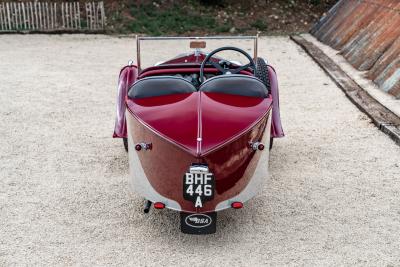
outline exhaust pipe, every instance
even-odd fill
[[[145,214],[149,213],[152,203],[151,201],[147,200],[145,202],[144,209],[145,210],[143,210]]]

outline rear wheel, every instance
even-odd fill
[[[270,83],[268,66],[263,58],[256,58],[256,69],[255,76],[259,79],[264,83],[268,90],[268,94],[270,94]]]
[[[128,142],[127,138],[123,138],[123,144],[126,151],[128,152]]]

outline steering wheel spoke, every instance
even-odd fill
[[[211,64],[212,65],[217,69],[223,74],[225,74],[226,70],[227,69],[225,69],[219,64],[211,60],[210,62]]]
[[[235,69],[231,69],[230,72],[233,74],[237,74],[244,70],[249,68],[250,66],[251,68],[251,63],[247,64],[243,66],[239,67]]]
[[[252,58],[248,53],[241,49],[234,47],[221,47],[209,53],[203,61],[200,68],[200,82],[203,83],[204,81],[204,70],[207,63],[209,63],[219,71],[223,74],[230,72],[231,74],[235,74],[239,73],[244,70],[250,68],[252,69],[253,73],[255,73],[256,66],[253,59]],[[246,57],[249,61],[249,63],[243,66],[241,66],[235,69],[227,69],[222,66],[216,62],[212,60],[212,57],[219,52],[223,51],[227,51],[225,50],[229,50],[233,51],[238,52]]]

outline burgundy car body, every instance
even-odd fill
[[[205,214],[233,207],[238,207],[251,198],[258,192],[268,171],[268,163],[270,139],[284,136],[280,120],[278,86],[275,70],[268,66],[271,93],[266,98],[262,98],[200,91],[188,93],[166,95],[135,99],[128,97],[128,90],[139,80],[147,77],[180,73],[197,73],[204,56],[200,57],[191,54],[175,58],[158,66],[154,66],[139,72],[137,66],[132,65],[124,67],[120,73],[117,102],[117,115],[113,137],[128,138],[131,184],[135,191],[151,202],[158,203],[164,207],[187,213]],[[215,176],[215,191],[212,199],[205,202],[200,207],[185,198],[182,193],[184,185],[184,175],[192,164],[205,164]],[[132,149],[139,144],[149,144],[149,149]],[[218,72],[215,68],[206,67],[205,72],[210,74]],[[243,70],[240,74],[253,76],[250,71]],[[254,143],[263,145],[254,150]]]

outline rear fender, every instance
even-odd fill
[[[113,137],[116,138],[127,138],[127,126],[125,114],[126,109],[126,105],[125,101],[128,91],[131,86],[137,79],[138,75],[138,70],[136,65],[132,65],[130,66],[125,66],[121,71],[119,76],[118,87],[116,106],[116,112],[115,127]]]
[[[280,115],[279,100],[279,93],[277,77],[276,73],[274,68],[268,65],[268,70],[271,89],[271,91],[273,102],[272,118],[271,131],[271,137],[276,138],[283,137],[284,135],[283,129],[282,127]]]

